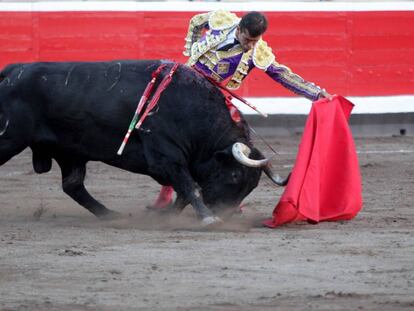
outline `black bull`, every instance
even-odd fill
[[[159,61],[121,61],[117,62],[73,63],[40,63],[18,64],[8,66],[0,73],[0,166],[29,146],[32,150],[34,170],[38,173],[49,172],[54,158],[61,168],[63,191],[96,216],[110,216],[112,212],[92,197],[84,187],[84,181],[87,161],[99,161],[132,172],[149,175],[162,185],[172,185],[178,195],[173,207],[180,210],[190,203],[194,208],[197,215],[205,224],[218,221],[211,210],[225,206],[236,207],[257,186],[262,170],[269,174],[268,166],[262,167],[266,160],[256,161],[264,158],[258,150],[253,147],[249,139],[249,132],[244,121],[238,126],[231,120],[222,93],[199,74],[184,65],[178,68],[171,83],[161,96],[159,104],[147,118],[139,131],[134,131],[122,155],[118,157],[117,152],[140,97],[151,77],[151,73],[163,62]],[[238,142],[248,146],[246,152],[250,158],[245,159],[251,167],[242,164],[234,158],[233,146]],[[162,76],[172,67],[167,65]]]

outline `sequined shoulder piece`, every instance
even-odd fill
[[[230,28],[238,24],[240,20],[240,19],[236,14],[226,11],[222,10],[218,10],[213,12],[212,12],[209,18],[209,25],[212,30],[222,30]]]
[[[271,49],[264,40],[259,40],[259,41],[256,45],[253,51],[253,62],[256,67],[260,69],[265,70],[270,66],[275,59],[275,57]]]

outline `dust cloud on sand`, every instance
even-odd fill
[[[244,213],[211,230],[202,229],[189,206],[181,215],[167,215],[147,211],[145,207],[157,196],[159,186],[148,177],[132,174],[98,163],[88,163],[87,187],[94,196],[108,207],[123,214],[119,220],[99,221],[62,192],[60,174],[55,163],[52,172],[42,175],[33,174],[29,150],[0,167],[0,310],[295,310],[414,310],[414,137],[390,137],[386,138],[360,138],[356,140],[363,179],[364,209],[353,221],[312,224],[303,223],[291,224],[272,230],[260,226],[261,220],[270,216],[283,190],[275,187],[263,176],[258,188],[245,199]],[[272,160],[274,168],[282,175],[286,175],[292,166],[300,137],[266,137],[281,154]],[[266,146],[256,142],[263,151]]]

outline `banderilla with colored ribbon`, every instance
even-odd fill
[[[122,155],[124,149],[134,128],[139,129],[142,124],[149,113],[157,104],[162,92],[163,92],[171,81],[172,76],[178,67],[178,63],[175,63],[172,67],[167,75],[166,74],[156,90],[140,119],[138,121],[138,118],[143,108],[149,97],[155,83],[155,82],[161,71],[166,65],[164,64],[159,66],[156,71],[153,72],[151,81],[148,84],[140,100],[132,120],[130,124],[127,132],[119,149],[117,153],[118,155]]]
[[[127,132],[117,153],[118,155],[122,155],[124,149],[134,128],[136,123],[137,123],[139,115],[140,114],[145,103],[146,103],[155,83],[156,79],[165,65],[162,65],[157,68],[157,70],[152,73],[152,78],[149,83],[148,83],[140,100],[131,122],[130,124]]]

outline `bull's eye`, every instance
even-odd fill
[[[240,172],[236,171],[233,171],[231,174],[233,184],[234,183],[238,183],[240,179]]]

